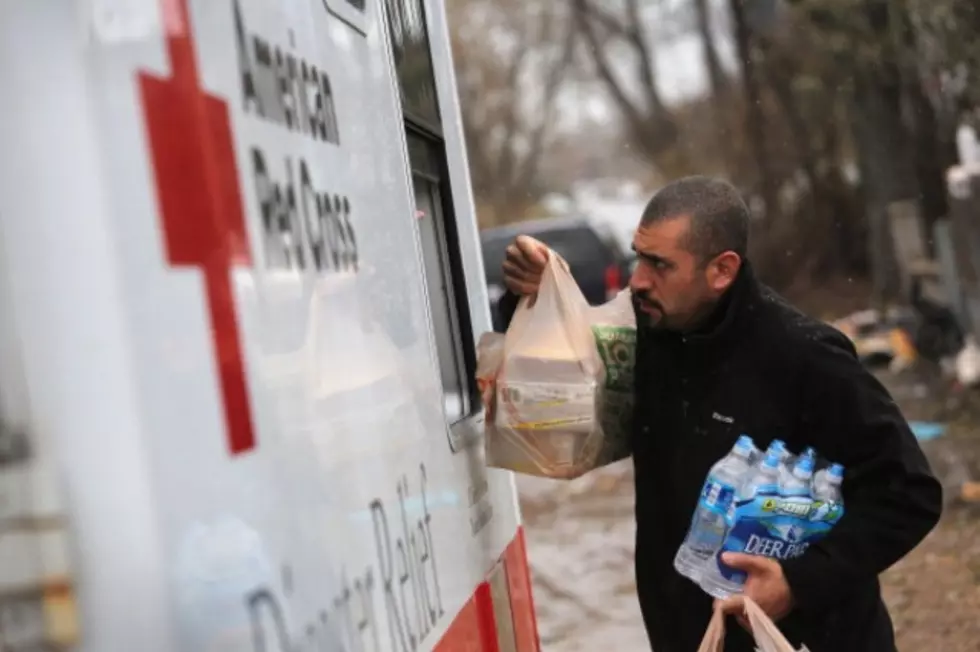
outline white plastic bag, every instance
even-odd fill
[[[797,651],[782,634],[773,622],[753,600],[743,597],[744,612],[749,622],[756,645],[757,652],[809,652],[805,645]],[[725,628],[724,614],[720,609],[716,608],[697,652],[724,652]]]
[[[603,433],[596,409],[599,389],[606,377],[589,320],[590,308],[571,275],[565,261],[552,250],[538,292],[534,297],[522,298],[504,338],[502,360],[495,382],[496,388],[492,420],[488,420],[486,439],[487,465],[550,478],[573,478],[595,468],[603,444]],[[481,341],[486,368],[494,355],[494,339],[485,337]]]

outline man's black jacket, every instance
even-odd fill
[[[647,632],[655,652],[691,652],[697,649],[710,617],[712,599],[673,569],[672,560],[687,531],[705,476],[712,465],[729,451],[740,434],[749,434],[761,449],[778,437],[796,454],[811,445],[825,458],[845,465],[845,515],[830,533],[799,558],[781,562],[797,607],[778,625],[795,646],[806,644],[812,652],[894,652],[893,627],[881,597],[877,576],[911,550],[935,525],[941,513],[941,488],[901,413],[885,389],[857,360],[851,341],[833,328],[802,314],[756,280],[748,263],[706,327],[695,334],[641,331],[637,346],[635,430],[633,444],[637,529],[635,562],[639,597]],[[733,623],[728,629],[726,652],[752,652],[754,646],[744,631]],[[509,321],[517,302],[513,295],[505,295],[500,311]]]

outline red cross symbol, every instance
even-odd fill
[[[241,339],[230,275],[233,266],[251,266],[251,262],[227,102],[206,93],[199,79],[187,0],[160,0],[172,73],[168,79],[141,71],[138,76],[157,189],[157,200],[168,261],[173,266],[198,267],[203,273],[214,351],[219,372],[229,450],[233,455],[245,452],[256,446],[242,353]]]

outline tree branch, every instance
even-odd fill
[[[608,43],[601,41],[593,21],[601,22],[602,13],[588,0],[572,0],[575,19],[585,39],[599,78],[611,96],[644,153],[653,158],[668,148],[676,141],[677,129],[670,114],[660,101],[655,82],[652,65],[652,50],[643,38],[638,26],[639,17],[638,7],[633,0],[632,11],[637,25],[627,28],[625,42],[630,44],[640,61],[638,71],[644,88],[643,92],[646,106],[641,105],[626,92],[624,85],[617,76],[606,52]]]
[[[643,91],[651,111],[657,114],[665,114],[665,108],[662,102],[656,82],[656,77],[653,65],[653,52],[645,38],[637,0],[626,0],[626,7],[629,24],[628,39],[634,47],[638,62],[638,73]]]
[[[514,141],[519,129],[521,107],[515,96],[507,105],[507,110],[502,125],[502,135],[501,146],[498,158],[496,178],[501,181],[506,180],[511,176],[514,166],[515,153],[513,147]],[[505,89],[519,89],[520,74],[528,53],[529,29],[525,24],[518,31],[518,43],[505,77]]]
[[[717,99],[722,97],[727,89],[727,84],[716,46],[712,26],[712,21],[709,0],[694,0],[694,6],[697,29],[702,42],[702,54],[708,75],[713,97]]]
[[[764,119],[761,102],[761,91],[753,55],[752,35],[748,26],[744,11],[743,0],[729,0],[736,40],[737,49],[742,68],[742,81],[747,104],[746,129],[756,162],[760,188],[765,207],[766,216],[771,218],[778,209],[778,192],[767,152]]]
[[[545,139],[554,119],[557,94],[567,75],[569,69],[573,61],[576,43],[576,31],[571,20],[568,20],[565,36],[559,56],[555,59],[546,76],[543,94],[542,118],[535,127],[530,138],[529,149],[519,170],[519,178],[533,182],[544,148]]]

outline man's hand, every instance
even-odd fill
[[[506,250],[506,257],[503,263],[504,282],[508,289],[519,295],[530,295],[536,293],[539,287],[542,275],[548,262],[548,247],[543,243],[529,236],[521,235],[516,238]]]
[[[793,599],[791,591],[778,561],[760,556],[737,553],[724,553],[721,560],[728,566],[746,572],[747,576],[742,595],[733,597],[721,602],[720,607],[726,614],[735,615],[743,626],[749,629],[748,623],[744,616],[743,596],[750,598],[775,622],[787,615],[793,607]]]

